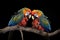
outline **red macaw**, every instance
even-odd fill
[[[13,26],[18,24],[18,25],[22,26],[26,26],[26,24],[29,18],[29,16],[31,12],[32,11],[28,8],[23,8],[21,9],[17,12],[18,14],[12,17],[8,24],[8,26]]]
[[[33,10],[31,14],[32,14],[32,18],[33,20],[32,24],[33,26],[31,27],[36,28],[39,30],[43,30],[44,32],[44,30],[48,32],[51,30],[50,24],[48,20],[47,21],[47,17],[43,14],[43,12],[39,10]]]
[[[11,26],[19,25],[19,27],[22,26],[22,27],[26,26],[27,22],[30,17],[29,16],[31,12],[32,11],[28,8],[23,8],[17,11],[19,12],[17,12],[18,14],[13,16],[9,22],[8,24],[9,28]],[[21,33],[22,40],[23,40],[23,35],[22,30],[19,30]],[[14,30],[14,29],[13,28],[13,30]],[[10,33],[10,35],[11,35],[11,34]]]

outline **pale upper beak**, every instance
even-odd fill
[[[29,20],[31,17],[31,15],[29,15]]]
[[[30,15],[29,16],[29,20],[31,17],[33,21],[34,20],[34,16]]]
[[[32,16],[33,21],[34,20],[34,16]]]

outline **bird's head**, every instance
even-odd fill
[[[27,17],[31,18],[31,9],[25,7],[19,10],[18,11],[19,14],[23,14],[26,18]]]
[[[29,15],[31,12],[32,11],[28,8],[24,8],[23,12],[25,16]]]
[[[31,18],[31,9],[27,8],[24,8],[23,12],[25,17],[26,16],[29,18]]]
[[[33,10],[31,14],[32,14],[32,19],[35,20],[33,19],[41,17],[43,13],[41,12],[43,11],[37,10]]]

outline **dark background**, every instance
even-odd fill
[[[54,1],[56,0],[51,1],[53,0],[28,0],[30,1],[26,0],[4,0],[0,1],[0,12],[1,10],[0,15],[0,28],[2,28],[6,27],[12,15],[14,15],[14,12],[16,12],[20,9],[26,7],[30,8],[31,10],[36,9],[42,10],[43,11],[45,15],[49,17],[49,20],[51,24],[52,29],[51,32],[52,32],[60,28],[60,24],[59,26],[60,22],[60,14],[59,16],[60,12],[60,6],[58,5],[60,5],[58,0]],[[24,35],[24,39],[27,40],[38,40],[43,39],[43,37],[39,35],[32,33],[23,31]],[[21,39],[19,31],[15,31],[17,32],[14,32],[13,39],[16,40],[21,40]],[[8,32],[4,34],[0,34],[0,40],[7,40],[8,38],[8,33],[10,32]],[[60,40],[60,34],[58,34],[50,38],[52,40]]]

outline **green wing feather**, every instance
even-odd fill
[[[25,9],[23,8],[21,9],[17,12],[18,14],[12,17],[8,24],[8,26],[13,26],[17,24],[22,21],[22,20],[24,17],[23,10]]]
[[[46,31],[48,32],[51,31],[51,27],[49,22],[47,18],[43,16],[41,17],[40,18],[40,24],[45,30]]]

